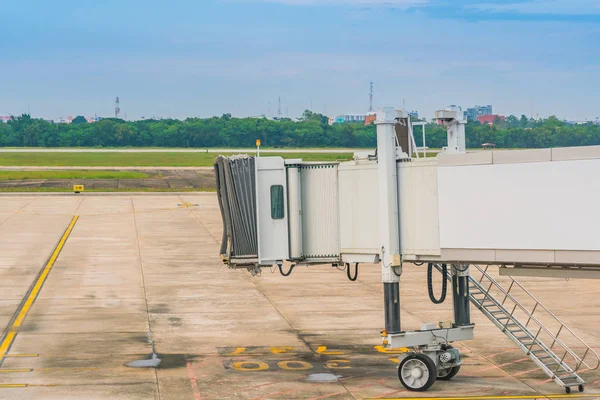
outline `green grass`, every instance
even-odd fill
[[[144,173],[133,171],[81,171],[73,170],[71,171],[0,171],[0,180],[23,180],[46,179],[140,179],[147,178],[150,176]]]
[[[0,153],[0,166],[79,166],[152,167],[171,166],[175,167],[186,166],[194,167],[205,166],[211,166],[218,153],[177,153],[171,152],[149,153],[90,152],[83,153],[57,153],[13,152],[8,153]],[[285,158],[301,158],[305,161],[346,161],[352,158],[352,153],[269,153],[264,156],[281,156]],[[225,153],[222,155],[232,155],[232,153]]]

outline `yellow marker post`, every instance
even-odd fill
[[[260,157],[260,150],[261,140],[259,139],[256,140],[257,153],[257,157]]]
[[[84,185],[75,185],[73,186],[73,190],[75,193],[79,193],[84,191],[85,189]]]

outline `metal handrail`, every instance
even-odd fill
[[[507,297],[516,304],[529,318],[528,323],[532,320],[553,339],[553,345],[549,348],[551,351],[555,344],[557,343],[578,362],[577,366],[574,372],[577,372],[579,368],[583,363],[589,370],[597,370],[600,366],[600,355],[596,352],[548,309],[534,296],[515,280],[511,278],[519,287],[537,303],[533,310],[537,309],[537,305],[539,305],[556,321],[561,325],[559,331],[556,335],[551,332],[530,312],[501,285],[477,264],[473,264],[482,274],[482,278],[479,282],[481,283],[484,277],[492,283],[505,294],[505,301]],[[558,337],[564,328],[587,349],[583,357],[580,357],[575,353],[560,340]],[[596,357],[597,363],[594,368],[590,367],[584,360],[589,351]],[[490,292],[491,285],[486,295]]]

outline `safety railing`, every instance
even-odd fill
[[[481,287],[484,297],[480,302],[481,305],[487,298],[492,296],[491,290],[494,289],[500,292],[504,299],[495,298],[508,312],[510,309],[510,317],[512,318],[517,310],[521,311],[528,320],[522,325],[533,334],[536,330],[530,328],[529,324],[536,324],[537,332],[535,334],[533,343],[529,347],[529,353],[534,344],[538,341],[543,343],[540,336],[542,332],[546,334],[552,342],[551,346],[544,345],[559,357],[564,349],[564,352],[556,369],[555,374],[561,367],[567,356],[571,356],[574,360],[576,365],[573,372],[578,372],[583,365],[590,370],[597,370],[600,366],[600,355],[596,352],[533,295],[518,282],[511,277],[511,282],[507,290],[495,279],[488,273],[489,265],[483,268],[478,265],[474,264],[472,266],[482,274],[478,280],[472,273],[471,278]],[[533,314],[539,313],[543,310],[551,318],[554,324],[558,326],[558,330],[554,333]],[[523,305],[523,301],[518,300],[510,293],[517,287],[528,296],[529,300],[533,304],[533,308],[530,310]],[[563,342],[567,340],[586,350],[582,356],[578,355],[568,346]],[[507,301],[511,301],[513,304],[512,310],[506,306]],[[506,321],[504,328],[505,329],[511,319]],[[557,354],[555,348],[560,348]],[[566,334],[571,336],[565,339]]]

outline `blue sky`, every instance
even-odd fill
[[[555,115],[571,119],[592,119],[600,115],[600,0],[173,0],[169,1],[113,0],[94,1],[70,0],[1,0],[0,5],[0,115],[23,113],[30,109],[34,116],[53,118],[70,115],[111,116],[115,97],[120,95],[122,112],[129,118],[159,116],[179,118],[218,115],[229,112],[236,116],[269,114],[277,111],[277,98],[281,95],[283,112],[296,117],[306,108],[332,115],[367,112],[369,81],[375,81],[375,106],[404,106],[431,118],[434,110],[450,105],[492,104],[500,114]]]

